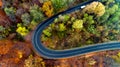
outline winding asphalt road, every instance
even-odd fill
[[[55,18],[59,16],[57,15],[64,14],[65,14],[75,11],[75,10],[83,8],[85,5],[94,1],[99,1],[97,0],[90,0],[92,1],[85,2],[74,7],[67,10],[63,12],[58,13],[58,14],[53,16],[53,17],[50,18],[38,25],[38,26],[34,32],[32,39],[33,46],[36,52],[40,55],[46,58],[53,59],[66,58],[70,57],[77,56],[88,53],[92,52],[96,52],[105,50],[109,50],[120,49],[120,42],[116,42],[118,41],[114,42],[112,42],[97,44],[93,45],[80,48],[77,48],[65,50],[53,50],[49,49],[42,45],[40,38],[40,36],[42,33],[43,29],[47,26],[52,23]]]

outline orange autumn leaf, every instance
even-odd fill
[[[3,5],[2,0],[0,0],[0,7]]]

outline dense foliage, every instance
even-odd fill
[[[59,15],[58,17],[54,19],[53,23],[48,26],[44,31],[43,29],[43,33],[40,37],[43,44],[44,45],[49,48],[57,50],[68,49],[78,47],[85,46],[87,45],[100,43],[112,41],[119,41],[120,31],[119,32],[120,26],[120,20],[119,22],[120,15],[119,2],[113,0],[107,1],[109,0],[103,0],[100,2],[93,2],[87,5],[82,9],[79,10],[79,9],[75,11],[68,14],[63,15]]]
[[[73,5],[75,5],[81,2],[82,1],[76,0],[65,0],[61,1],[57,0],[49,0],[51,1],[47,0],[21,0],[23,1],[19,0],[4,0],[0,2],[0,4],[2,11],[4,11],[6,13],[5,17],[6,15],[8,19],[9,18],[11,24],[12,22],[12,25],[11,25],[8,22],[10,22],[6,20],[6,21],[2,23],[1,21],[0,23],[1,25],[0,26],[2,30],[1,32],[0,30],[1,35],[0,33],[0,38],[2,39],[7,37],[11,35],[10,34],[16,33],[16,36],[19,36],[23,41],[23,37],[27,35],[30,31],[34,30],[37,25],[41,22],[42,22],[46,19],[50,17],[59,12],[71,7],[73,7]],[[4,34],[4,31],[7,31],[7,34]],[[4,25],[6,24],[7,27],[6,26],[4,30]],[[6,23],[7,23],[9,24],[8,26]],[[69,5],[74,4],[71,6]],[[9,29],[11,30],[8,30]]]
[[[43,58],[37,55],[36,54],[33,50],[31,44],[31,33],[39,23],[56,14],[82,2],[86,1],[88,0],[0,0],[0,67],[106,67],[110,66],[115,67],[119,67],[120,60],[120,55],[119,50],[113,51],[108,51],[97,53],[87,54],[83,56],[70,58],[56,60],[56,59],[52,60]],[[119,27],[120,22],[119,21],[120,13],[119,4],[120,0],[101,0],[101,2],[95,2],[91,4],[88,5],[84,10],[80,10],[76,11],[71,14],[61,15],[57,18],[55,19],[53,24],[52,24],[43,31],[43,35],[41,37],[41,41],[42,39],[44,46],[45,44],[48,48],[57,49],[64,49],[68,48],[79,47],[84,45],[97,43],[100,42],[100,43],[105,41],[118,40],[119,38],[118,34],[120,25]],[[100,4],[97,6],[95,5]],[[52,36],[53,40],[51,38]],[[24,42],[19,42],[22,41]]]

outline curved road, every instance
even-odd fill
[[[90,46],[83,47],[81,48],[77,48],[66,50],[52,50],[48,49],[42,45],[40,38],[40,36],[42,32],[45,27],[52,23],[55,18],[59,16],[58,15],[62,14],[66,14],[74,11],[75,10],[83,8],[86,4],[93,2],[94,1],[93,0],[92,0],[91,1],[83,3],[78,5],[63,12],[61,12],[56,15],[55,15],[52,17],[43,22],[39,25],[38,26],[33,35],[32,41],[34,48],[35,49],[37,53],[46,58],[53,59],[65,58],[70,57],[76,56],[92,52],[94,52],[106,50],[120,49],[120,42],[115,41],[117,42],[111,42],[98,44]],[[99,1],[98,0],[94,0],[95,1]]]

